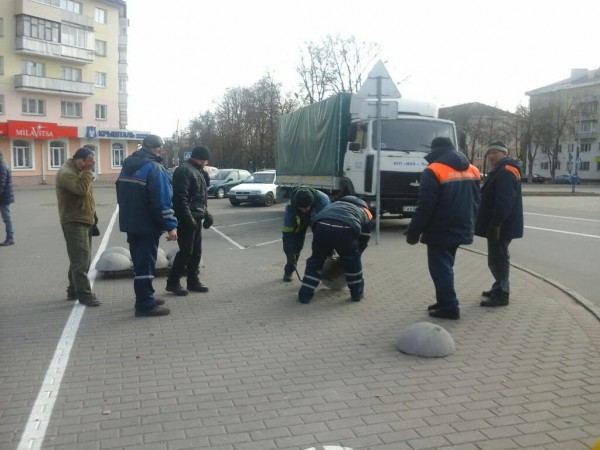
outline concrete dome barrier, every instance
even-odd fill
[[[427,322],[420,322],[411,325],[404,329],[396,341],[396,348],[400,351],[407,354],[425,357],[444,357],[452,354],[455,350],[455,343],[452,337],[448,331],[438,325]]]

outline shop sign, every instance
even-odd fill
[[[86,129],[86,138],[95,139],[95,138],[116,139],[142,140],[147,134],[147,133],[142,134],[131,131],[125,130],[99,130],[94,126],[87,126]]]
[[[77,127],[61,126],[54,123],[33,122],[23,121],[8,121],[7,124],[9,137],[16,138],[42,140],[77,137]]]

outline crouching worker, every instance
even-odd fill
[[[326,259],[335,250],[338,254],[345,273],[346,282],[350,290],[352,301],[359,301],[363,298],[364,288],[361,255],[366,248],[370,237],[371,221],[373,217],[364,201],[354,196],[345,196],[326,207],[314,217],[312,227],[313,234],[312,255],[308,258],[304,275],[298,295],[300,303],[308,303],[312,300],[315,291],[321,280],[323,265]]]
[[[282,242],[283,240],[283,250],[286,256],[286,264],[284,268],[284,275],[283,280],[287,282],[291,282],[293,273],[296,269],[297,262],[304,244],[306,232],[307,228],[311,225],[313,217],[330,204],[329,198],[326,194],[311,187],[305,186],[301,186],[292,193],[290,200],[286,206],[284,214]]]

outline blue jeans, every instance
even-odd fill
[[[10,211],[9,204],[0,205],[0,211],[3,222],[4,221],[6,228],[6,240],[10,240],[14,239],[14,232],[11,215]]]
[[[152,283],[155,276],[155,271],[158,246],[160,234],[152,235],[144,235],[128,234],[127,239],[133,264],[134,272],[134,290],[136,299],[135,306],[135,310],[146,310],[154,308],[156,305]]]
[[[459,312],[459,303],[456,294],[454,284],[454,274],[453,269],[456,253],[458,246],[454,246],[448,247],[431,245],[427,244],[427,250],[429,271],[435,287],[436,296],[436,300],[439,305],[441,310],[452,312]]]

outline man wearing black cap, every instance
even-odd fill
[[[287,282],[291,282],[293,273],[296,269],[296,265],[305,241],[306,230],[310,225],[313,217],[330,203],[329,197],[322,192],[308,186],[300,186],[293,192],[285,209],[282,232],[283,250],[286,256],[287,261],[284,268],[284,275],[283,280]]]
[[[457,248],[461,245],[472,244],[473,236],[480,196],[480,174],[477,168],[470,164],[466,156],[455,149],[451,139],[444,137],[434,138],[431,144],[431,151],[425,158],[429,164],[422,173],[420,180],[419,197],[416,211],[405,233],[407,244],[416,245],[420,241],[427,245],[427,251],[429,272],[435,286],[436,302],[428,307],[429,315],[433,317],[456,320],[460,318],[459,304],[454,287],[454,274],[453,269]]]
[[[160,156],[164,143],[161,137],[156,135],[148,135],[143,139],[142,147],[126,158],[116,183],[120,231],[126,232],[133,264],[134,273],[135,317],[163,316],[170,314],[169,308],[163,306],[164,300],[155,298],[152,284],[155,274],[159,238],[166,230],[168,242],[177,240],[177,222],[172,207],[172,191],[169,174],[161,163],[162,159]]]
[[[524,226],[521,184],[521,164],[519,160],[512,159],[508,154],[508,149],[504,142],[496,140],[490,143],[486,155],[488,160],[492,167],[481,189],[482,200],[477,219],[475,235],[487,238],[488,254],[488,266],[495,280],[490,290],[482,292],[482,296],[487,298],[481,301],[480,306],[489,307],[508,306],[510,289],[509,282],[510,258],[508,248],[512,239],[523,237]]]
[[[178,232],[178,242],[179,250],[175,257],[167,282],[166,290],[180,296],[188,295],[189,291],[207,293],[210,289],[199,281],[199,269],[202,252],[202,228],[209,229],[214,220],[207,210],[207,190],[204,167],[210,159],[210,150],[204,146],[199,146],[194,148],[189,159],[181,164],[175,171],[173,175],[173,206],[179,223]],[[180,283],[180,278],[184,275],[184,271],[187,276],[187,290]]]
[[[95,203],[92,184],[94,177],[93,170],[95,163],[95,156],[93,151],[86,147],[82,147],[60,168],[56,176],[56,192],[60,221],[66,243],[70,264],[68,274],[67,300],[79,300],[80,304],[93,307],[99,306],[100,302],[92,291],[87,274],[91,263],[92,228],[95,223]]]

